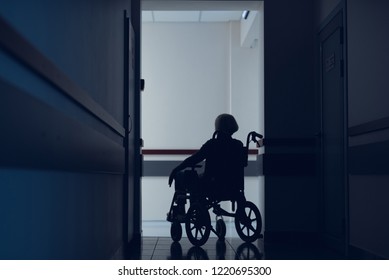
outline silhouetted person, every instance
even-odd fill
[[[244,181],[244,168],[247,164],[247,154],[241,141],[232,138],[232,136],[239,128],[235,118],[229,114],[220,114],[215,121],[215,136],[204,144],[199,151],[186,159],[171,172],[168,183],[170,187],[180,170],[191,167],[205,160],[205,167],[204,174],[201,176],[199,184],[199,191],[209,196],[214,196],[227,199],[234,195],[234,191],[243,187]],[[176,188],[177,191],[177,183]]]

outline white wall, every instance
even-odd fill
[[[216,116],[225,112],[234,114],[241,129],[233,136],[244,143],[248,132],[255,130],[263,133],[263,81],[258,79],[263,73],[263,48],[261,43],[254,48],[240,48],[240,22],[230,23],[143,23],[142,38],[142,76],[146,81],[146,87],[142,97],[142,134],[145,149],[197,149],[212,136]],[[143,220],[165,220],[169,209],[174,190],[168,188],[166,177],[145,177],[142,181]],[[263,213],[264,208],[263,191],[264,178],[246,178],[246,197],[258,205]],[[160,159],[166,161],[166,157]]]
[[[183,23],[176,24],[172,23],[155,24],[144,23],[142,37],[142,76],[146,81],[146,87],[142,97],[142,137],[145,143],[145,148],[198,148],[204,141],[212,136],[213,130],[213,121],[218,114],[228,111],[229,61],[229,32],[228,25],[223,23],[207,24]]]
[[[259,81],[258,77],[263,76],[263,45],[259,44],[254,48],[240,48],[240,22],[228,23],[144,23],[142,32],[142,76],[146,81],[146,87],[142,97],[142,136],[146,148],[172,148],[177,149],[198,148],[206,139],[210,138],[214,130],[214,120],[217,115],[226,112],[233,113],[240,126],[240,130],[235,136],[243,141],[250,130],[263,130],[263,97],[263,81]]]
[[[236,138],[244,140],[249,132],[254,130],[263,134],[264,132],[264,82],[258,77],[264,77],[263,48],[263,40],[252,48],[246,47],[241,47],[240,41],[241,35],[241,25],[236,22],[230,24],[230,106],[230,111],[236,118],[241,129],[235,135]],[[255,13],[256,20],[253,20],[252,23],[259,26],[255,33],[259,32],[255,37],[263,38],[263,10]],[[253,38],[254,36],[249,36]]]

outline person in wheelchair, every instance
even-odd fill
[[[237,199],[238,191],[244,187],[244,167],[247,166],[247,155],[242,142],[232,137],[235,132],[238,131],[239,127],[234,117],[229,114],[220,114],[215,121],[215,130],[214,137],[203,144],[199,151],[187,158],[171,172],[168,183],[170,187],[174,179],[178,179],[181,171],[188,167],[192,167],[205,160],[205,167],[204,172],[200,177],[197,184],[191,187],[190,192],[203,195],[212,199],[226,200]],[[179,211],[181,215],[185,214],[185,205],[179,205]],[[177,184],[176,180],[176,191],[183,191],[181,184]]]

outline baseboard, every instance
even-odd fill
[[[349,245],[349,252],[348,250],[349,255],[349,259],[360,260],[384,260],[388,259],[365,250],[351,245]]]
[[[125,252],[124,245],[122,244],[111,257],[111,260],[120,260],[124,259],[125,255]]]
[[[323,246],[337,252],[338,253],[344,256],[348,255],[347,254],[346,249],[345,240],[340,239],[335,237],[328,234],[321,234],[320,237],[320,241]]]

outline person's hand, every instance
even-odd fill
[[[264,146],[264,139],[262,138],[260,139],[258,139],[256,143],[258,145],[256,145],[258,148]]]

